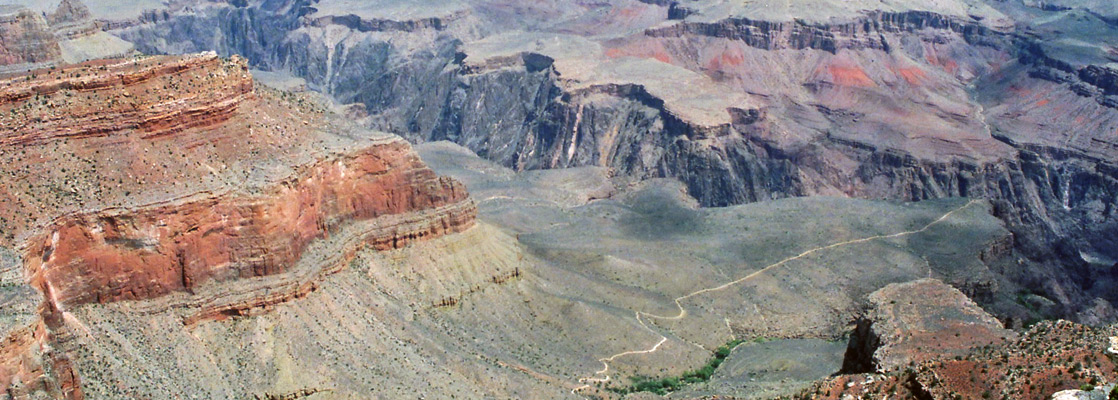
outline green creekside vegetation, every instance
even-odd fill
[[[642,392],[650,392],[660,395],[664,395],[678,390],[689,384],[699,383],[707,381],[711,378],[716,370],[730,354],[733,349],[739,345],[746,342],[745,340],[731,340],[715,350],[712,358],[703,366],[697,369],[685,372],[680,376],[657,379],[640,375],[630,377],[631,385],[619,388],[611,387],[607,389],[620,394]],[[756,338],[753,342],[764,342],[764,338]]]

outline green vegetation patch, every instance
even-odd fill
[[[610,386],[609,390],[620,394],[642,392],[649,392],[661,395],[665,395],[671,392],[677,391],[687,385],[709,381],[716,370],[730,354],[734,348],[747,341],[741,340],[731,340],[715,350],[712,358],[703,366],[697,369],[685,372],[680,376],[657,379],[640,375],[630,377],[631,386],[618,388]]]

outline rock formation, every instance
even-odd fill
[[[847,372],[868,372],[898,370],[912,363],[920,363],[966,354],[977,348],[1000,343],[1017,335],[1004,327],[1000,322],[979,307],[961,292],[935,279],[923,279],[906,283],[889,285],[869,295],[869,313],[861,320],[853,334],[843,368]]]
[[[311,292],[322,278],[345,267],[359,248],[390,249],[472,227],[476,211],[464,188],[456,181],[433,174],[402,139],[349,126],[334,119],[312,100],[255,87],[243,60],[201,55],[96,61],[60,69],[42,69],[0,81],[0,108],[6,120],[0,139],[6,164],[2,200],[3,245],[21,249],[23,274],[13,275],[4,267],[4,299],[17,312],[36,290],[42,304],[5,320],[4,341],[0,348],[0,383],[8,395],[18,397],[38,392],[54,398],[82,398],[80,375],[69,360],[75,334],[71,312],[87,304],[171,298],[163,307],[182,310],[184,324],[264,310]]]
[[[112,31],[151,53],[206,50],[245,55],[253,67],[292,73],[344,104],[361,103],[368,112],[365,124],[399,134],[414,142],[451,140],[501,164],[521,170],[599,165],[638,179],[668,177],[680,179],[703,205],[718,206],[804,195],[835,195],[911,201],[958,196],[989,198],[1015,235],[1014,251],[1032,266],[1009,274],[1015,285],[1036,286],[1059,305],[1053,313],[1074,317],[1098,302],[1118,301],[1107,291],[1081,283],[1110,278],[1116,254],[1114,200],[1118,193],[1111,133],[1118,128],[1118,111],[1110,106],[1114,79],[1105,54],[1095,48],[1067,50],[1076,29],[1111,33],[1103,18],[1015,2],[952,1],[895,3],[806,1],[793,3],[623,0],[586,4],[459,1],[404,8],[394,2],[365,7],[346,2],[291,0],[212,5],[180,15],[173,10]],[[1022,317],[1024,309],[995,309],[996,315]],[[1089,54],[1077,61],[1068,54]]]
[[[62,0],[52,9],[44,12],[14,5],[0,4],[0,73],[22,72],[33,69],[98,59],[131,55],[135,51],[132,44],[104,31],[87,6],[80,0]]]
[[[919,399],[986,398],[1001,398],[1045,400],[1060,392],[1088,387],[1108,388],[1115,377],[1115,360],[1104,353],[1106,335],[1115,327],[1093,328],[1062,320],[1041,322],[1027,330],[1018,338],[978,348],[950,358],[919,362],[885,374],[865,374],[841,375],[827,379],[794,397],[805,399],[833,399],[888,396]],[[933,346],[938,342],[934,340],[924,345]]]
[[[574,398],[620,388],[631,375],[669,379],[701,366],[725,340],[834,340],[849,331],[867,294],[872,308],[855,333],[846,373],[818,383],[805,397],[839,398],[894,392],[909,398],[1035,398],[1113,377],[1113,358],[1103,352],[1115,330],[1033,320],[1058,315],[1097,325],[1114,320],[1118,179],[1118,90],[1116,10],[1099,1],[651,0],[566,1],[460,0],[328,0],[130,1],[128,12],[105,12],[121,2],[64,0],[55,9],[0,9],[0,72],[0,90],[0,384],[6,397],[168,398],[185,393],[208,398],[323,396]],[[477,171],[448,166],[481,193],[483,224],[462,185],[429,170],[404,142],[448,141],[466,147],[431,155],[452,159],[471,152],[497,164],[470,158]],[[249,67],[326,95],[283,92],[254,84]],[[721,375],[721,383],[687,389],[713,397],[747,377]],[[148,54],[192,54],[70,63],[130,52],[133,46]],[[1016,339],[966,296],[1013,327],[1034,326]],[[342,108],[350,122],[335,117],[327,108]]]
[[[464,230],[472,225],[472,212],[465,189],[453,180],[437,177],[424,166],[405,143],[393,142],[376,145],[340,159],[324,159],[313,165],[298,169],[289,181],[282,182],[273,189],[256,196],[210,196],[122,210],[63,216],[55,225],[31,241],[25,250],[28,270],[37,286],[50,287],[59,306],[154,298],[176,290],[190,291],[210,281],[253,278],[285,272],[299,259],[310,242],[334,233],[344,225],[373,219],[374,229],[364,233],[366,243],[378,249],[398,248],[416,240]],[[428,211],[438,211],[419,221],[394,219],[395,215]]]
[[[58,5],[54,12],[47,15],[47,19],[48,23],[58,36],[62,39],[73,39],[82,36],[88,36],[100,31],[93,18],[87,6],[79,0],[62,0]]]
[[[1,72],[41,65],[57,61],[61,58],[61,51],[58,41],[42,16],[28,9],[10,5],[1,5],[0,10],[0,68]]]

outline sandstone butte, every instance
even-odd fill
[[[313,100],[255,86],[243,59],[224,60],[210,54],[106,60],[0,78],[0,161],[5,165],[0,186],[0,245],[21,250],[27,283],[43,295],[37,322],[8,330],[0,343],[0,388],[15,397],[38,392],[54,397],[82,399],[80,378],[69,364],[65,323],[68,310],[85,304],[151,300],[179,296],[179,306],[193,307],[184,323],[241,314],[300,296],[316,287],[316,279],[341,268],[359,247],[398,248],[411,242],[472,228],[477,208],[460,182],[431,172],[402,138],[356,128],[335,118]],[[316,241],[338,244],[315,247]]]

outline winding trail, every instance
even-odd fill
[[[783,259],[740,278],[715,287],[705,288],[673,299],[679,311],[675,316],[662,316],[635,310],[635,317],[639,324],[650,332],[660,337],[659,341],[649,349],[643,350],[633,350],[615,354],[598,360],[603,364],[603,368],[595,372],[593,376],[578,379],[583,385],[572,389],[571,393],[575,394],[582,390],[591,388],[591,384],[608,382],[612,379],[609,374],[611,362],[618,358],[631,355],[647,354],[655,352],[670,339],[646,324],[644,317],[663,320],[681,320],[687,316],[687,311],[681,301],[703,294],[720,291],[745,282],[776,268],[791,262],[819,252],[836,248],[879,240],[896,238],[921,233],[943,222],[956,213],[965,209],[978,202],[978,200],[970,200],[965,204],[946,213],[937,219],[917,230],[906,231],[887,235],[879,235],[840,242],[807,250],[797,255]],[[727,327],[729,322],[727,318]]]

